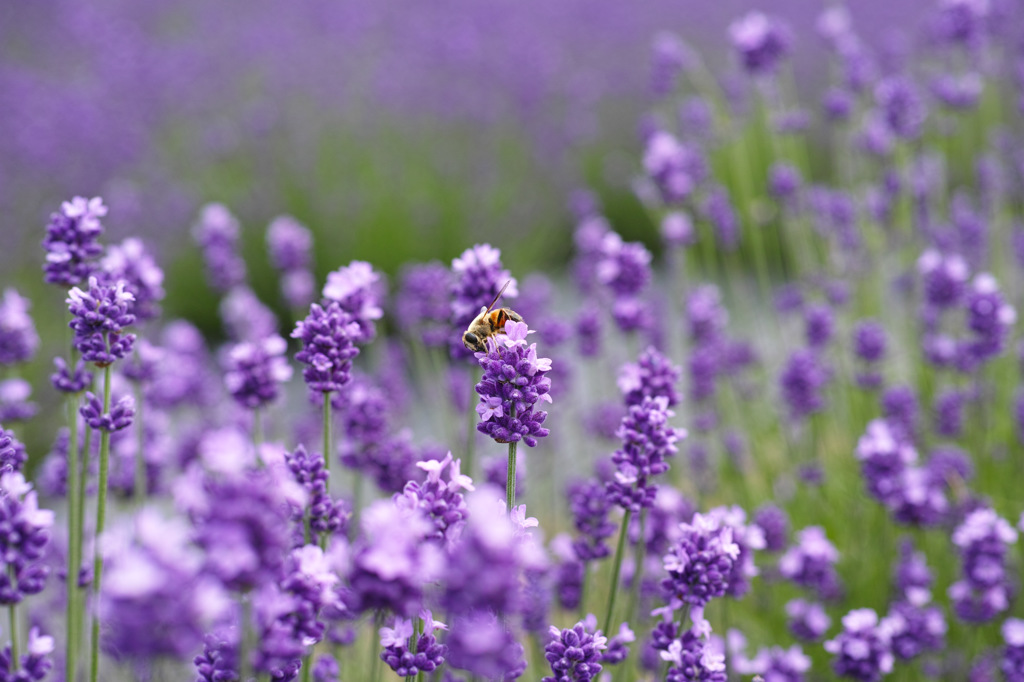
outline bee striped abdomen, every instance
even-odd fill
[[[505,309],[503,308],[492,312],[490,316],[490,323],[493,332],[501,333],[504,332],[505,323],[508,321],[509,317]]]

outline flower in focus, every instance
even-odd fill
[[[475,408],[481,419],[476,429],[501,443],[522,441],[531,448],[537,446],[537,439],[548,435],[548,430],[542,426],[548,413],[534,409],[539,401],[550,401],[550,380],[545,375],[552,368],[550,359],[537,357],[536,344],[526,345],[526,338],[529,331],[526,323],[509,320],[505,326],[505,334],[494,335],[486,353],[477,354],[483,373],[481,380],[475,387],[481,401]]]
[[[95,260],[103,253],[103,247],[96,241],[104,229],[99,219],[107,214],[107,208],[100,197],[89,199],[77,196],[70,201],[62,203],[61,211],[52,213],[42,245],[47,252],[44,269],[46,282],[66,286],[74,286],[86,281],[96,270]]]
[[[355,339],[356,343],[367,343],[375,338],[376,330],[374,322],[383,316],[381,305],[383,294],[379,273],[375,272],[370,264],[362,261],[354,261],[348,265],[328,274],[326,283],[322,293],[325,300],[338,302],[342,310],[350,315],[358,326],[359,332]]]
[[[125,328],[135,322],[133,311],[134,296],[125,289],[123,280],[111,285],[101,285],[95,276],[89,276],[87,291],[74,286],[70,291],[66,300],[72,319],[68,326],[74,331],[74,345],[82,355],[83,360],[103,367],[127,356],[134,344],[135,334],[125,333]]]
[[[303,370],[303,377],[311,390],[323,393],[338,392],[351,380],[352,359],[360,352],[353,343],[360,338],[360,328],[358,322],[336,302],[332,301],[323,307],[315,303],[311,305],[308,317],[298,322],[291,336],[301,340],[303,346],[296,354],[296,360],[306,365]]]

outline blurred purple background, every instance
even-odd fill
[[[387,169],[426,156],[444,182],[466,182],[469,193],[479,190],[466,166],[436,167],[445,160],[483,154],[480,164],[495,187],[523,168],[506,168],[486,141],[496,136],[526,144],[533,186],[555,198],[580,183],[586,151],[632,147],[636,121],[646,107],[650,43],[659,30],[675,31],[717,64],[729,59],[724,38],[729,22],[753,7],[780,15],[797,29],[797,67],[802,84],[813,83],[822,50],[811,29],[824,4],[819,1],[663,0],[629,3],[613,0],[313,0],[286,3],[280,0],[148,2],[125,0],[45,0],[0,4],[0,202],[4,234],[25,252],[36,249],[45,217],[58,201],[74,194],[103,194],[112,210],[108,223],[115,236],[138,231],[165,243],[180,237],[203,200],[225,199],[245,218],[265,219],[285,210],[304,212],[307,220],[359,213],[360,198],[350,193],[329,211],[327,204],[343,178],[361,178],[365,159],[382,156],[385,183],[376,175],[358,182],[361,191],[390,193],[393,201],[410,192],[386,186]],[[930,4],[915,0],[858,0],[850,8],[859,33],[880,42],[896,27],[911,31]]]

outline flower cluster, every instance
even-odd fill
[[[315,303],[310,306],[310,312],[306,318],[298,322],[291,336],[301,340],[302,347],[295,355],[297,361],[304,364],[303,377],[312,391],[327,393],[340,391],[351,379],[352,359],[360,352],[353,343],[360,338],[360,327],[354,318],[342,308],[340,303],[331,301],[324,307]]]
[[[517,282],[502,265],[499,250],[487,244],[478,244],[463,252],[458,258],[452,261],[453,280],[450,289],[450,311],[449,316],[452,328],[459,331],[465,330],[478,314],[495,299],[501,289],[506,287],[502,295],[506,299],[515,298],[518,294]],[[449,345],[452,356],[456,358],[469,358],[472,354],[464,347],[460,334],[452,334]]]
[[[328,535],[345,534],[350,514],[346,504],[339,500],[333,500],[328,491],[328,480],[330,473],[327,469],[323,456],[318,453],[307,453],[303,446],[299,445],[292,453],[285,453],[285,461],[295,480],[306,489],[309,503],[303,513],[308,522],[310,530],[315,533]]]
[[[617,433],[623,446],[613,454],[612,458],[617,468],[614,479],[607,483],[608,495],[614,503],[624,508],[636,511],[653,505],[658,488],[650,479],[667,471],[669,467],[667,459],[676,453],[675,442],[686,435],[685,431],[670,426],[668,422],[674,414],[668,407],[668,397],[661,396],[656,398],[645,397],[641,403],[630,407],[629,412],[623,419]]]
[[[679,608],[685,603],[701,608],[712,599],[724,596],[728,587],[728,580],[740,552],[739,546],[734,542],[732,528],[723,525],[720,520],[714,517],[697,513],[693,516],[692,523],[685,523],[681,525],[682,535],[664,558],[664,567],[669,576],[662,584],[667,593],[671,595],[670,607]]]
[[[545,648],[545,657],[551,667],[553,675],[544,677],[541,682],[589,682],[597,677],[602,670],[602,653],[607,647],[607,638],[596,627],[596,618],[591,616],[585,621],[579,622],[571,628],[562,629],[552,626],[549,631],[551,639]]]
[[[290,216],[279,216],[269,223],[266,235],[266,241],[271,263],[280,274],[282,295],[289,306],[295,309],[301,309],[310,303],[314,296],[315,283],[313,274],[310,269],[313,238],[309,230]]]
[[[537,357],[536,344],[527,345],[526,338],[530,332],[526,323],[509,320],[505,326],[505,333],[493,336],[487,352],[476,354],[484,374],[475,389],[481,400],[475,409],[481,417],[476,429],[500,443],[517,442],[521,440],[531,448],[537,446],[537,439],[548,435],[548,430],[542,426],[548,413],[536,409],[537,403],[543,401],[551,402],[550,381],[545,375],[552,368],[550,359]]]
[[[72,319],[68,326],[74,331],[74,343],[83,360],[104,367],[130,354],[136,335],[125,332],[125,328],[133,324],[136,318],[133,312],[134,296],[125,289],[125,282],[121,281],[111,285],[101,284],[95,276],[89,276],[87,291],[76,287],[71,289],[66,300]]]
[[[42,245],[46,251],[45,282],[66,286],[74,286],[87,280],[96,270],[95,260],[104,252],[97,239],[104,229],[99,219],[107,215],[107,208],[100,197],[89,199],[77,196],[70,201],[62,203],[60,212],[52,213]]]
[[[415,466],[427,472],[427,481],[408,481],[401,494],[394,497],[397,505],[419,508],[431,519],[435,526],[435,532],[428,538],[443,541],[446,546],[451,546],[459,536],[464,525],[467,512],[464,498],[460,490],[474,491],[472,479],[460,472],[460,460],[453,460],[450,452],[443,459],[417,462]],[[450,480],[446,483],[441,482],[441,475],[447,467]]]
[[[33,357],[39,345],[39,338],[32,320],[28,313],[30,302],[11,287],[4,291],[3,298],[0,302],[0,365],[8,366],[28,361]]]
[[[1007,547],[1017,541],[1017,531],[1005,520],[998,516],[994,510],[985,507],[973,510],[955,530],[952,536],[953,543],[958,548],[962,564],[963,578],[950,586],[949,593],[957,616],[964,621],[978,623],[990,621],[1008,608],[1012,586],[1006,565]]]
[[[212,203],[202,207],[199,218],[193,228],[193,237],[202,249],[207,278],[211,287],[219,293],[224,293],[245,282],[247,275],[246,264],[237,251],[240,228],[238,221],[224,204]]]
[[[49,529],[54,523],[54,512],[39,508],[36,493],[21,473],[15,471],[0,474],[0,558],[5,568],[0,578],[0,604],[8,605],[18,603],[28,595],[38,594],[43,588],[50,569],[42,559],[50,538]]]
[[[880,622],[876,613],[870,609],[859,609],[848,612],[842,619],[843,630],[837,637],[825,643],[825,650],[834,655],[832,666],[837,675],[846,676],[862,682],[876,682],[893,670],[894,657],[891,651],[891,624],[886,618]]]
[[[240,405],[250,409],[256,409],[277,399],[280,385],[292,377],[292,368],[284,357],[287,346],[285,340],[278,336],[274,335],[258,341],[240,343],[233,346],[226,356],[224,382],[228,391]]]
[[[396,618],[394,628],[380,628],[380,643],[384,650],[379,656],[399,677],[414,676],[422,672],[432,672],[444,663],[447,647],[437,642],[434,632],[448,629],[446,624],[433,620],[431,612],[424,610],[420,614],[423,626],[422,631],[409,646],[414,633],[411,619]]]
[[[368,262],[354,261],[348,265],[328,274],[322,293],[324,299],[337,302],[342,310],[350,315],[352,319],[358,326],[359,332],[353,340],[358,343],[369,343],[376,335],[375,321],[383,316],[381,301],[382,296],[380,276]]]

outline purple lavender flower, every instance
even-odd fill
[[[885,390],[881,397],[881,405],[886,424],[892,429],[899,440],[912,443],[917,432],[917,425],[919,413],[919,405],[915,391],[910,386],[894,386]]]
[[[618,298],[635,297],[646,288],[652,278],[651,265],[652,255],[640,242],[624,242],[616,232],[608,232],[602,241],[601,250],[601,259],[596,266],[596,274],[598,281],[604,285]]]
[[[719,289],[713,285],[703,285],[696,288],[687,298],[686,313],[688,333],[691,340],[695,345],[702,345],[719,340],[728,322],[728,312],[722,304]]]
[[[507,281],[509,284],[503,295],[504,298],[514,298],[520,294],[515,280],[502,265],[502,252],[488,244],[478,244],[462,252],[461,256],[452,261],[452,272],[454,276],[451,292],[451,320],[453,328],[461,331],[466,329],[480,311],[494,300]],[[466,349],[458,335],[453,335],[449,348],[453,357],[468,357],[472,354]]]
[[[820,603],[807,601],[803,599],[795,599],[787,603],[785,608],[787,616],[788,627],[791,633],[798,638],[807,641],[816,641],[823,637],[831,624],[831,620]]]
[[[787,200],[792,199],[801,186],[802,178],[799,169],[789,164],[782,162],[778,162],[770,168],[769,183],[769,190],[774,197],[779,200]]]
[[[311,250],[313,246],[313,238],[309,229],[305,227],[292,216],[282,215],[273,219],[267,228],[266,241],[268,252],[272,266],[280,272],[299,270],[308,270],[311,264]]]
[[[305,491],[289,477],[282,462],[260,469],[239,469],[243,464],[234,457],[217,478],[206,474],[194,464],[177,482],[174,490],[176,502],[190,517],[194,526],[195,542],[204,552],[204,570],[230,590],[244,592],[278,581],[283,577],[292,535],[289,523],[290,509],[304,504]]]
[[[95,276],[90,276],[88,291],[84,291],[77,287],[71,289],[66,301],[73,320],[68,325],[74,332],[74,345],[81,352],[83,360],[104,366],[127,356],[131,351],[135,338],[135,334],[125,333],[124,328],[135,322],[135,315],[131,312],[134,298],[125,288],[124,282],[119,282],[115,285],[100,285]]]
[[[47,253],[44,269],[46,282],[70,287],[82,283],[95,272],[95,261],[103,252],[103,248],[96,240],[104,229],[99,219],[107,214],[107,208],[100,197],[89,199],[76,196],[71,201],[62,203],[61,211],[52,214],[47,229],[47,233],[42,244]]]
[[[203,629],[209,620],[225,616],[226,596],[201,577],[202,558],[198,549],[191,542],[189,525],[181,518],[163,518],[153,507],[144,507],[131,518],[113,526],[107,533],[104,545],[105,560],[104,575],[107,580],[101,596],[101,611],[104,616],[103,650],[117,660],[145,664],[160,656],[183,657],[195,651],[203,641]]]
[[[732,563],[732,567],[727,579],[726,595],[737,599],[742,597],[750,590],[750,579],[760,573],[754,563],[753,551],[765,549],[764,533],[757,524],[746,524],[746,513],[741,507],[733,505],[717,507],[709,510],[708,515],[719,520],[722,526],[732,528],[732,540],[740,551]]]
[[[832,666],[836,674],[865,682],[876,682],[892,670],[894,659],[891,649],[891,625],[886,618],[880,622],[875,611],[868,609],[859,609],[848,612],[842,619],[843,631],[835,638],[826,642],[824,646],[827,651],[835,656]]]
[[[696,243],[697,237],[692,219],[688,213],[676,209],[665,214],[660,224],[660,233],[664,244],[669,247],[684,247],[691,246]]]
[[[901,431],[895,429],[885,420],[873,420],[868,426],[865,434],[859,439],[855,454],[861,462],[862,472],[868,492],[880,502],[887,505],[898,503],[901,489],[901,477],[904,471],[917,460],[917,453],[913,446],[906,442]]]
[[[669,606],[676,610],[684,604],[702,607],[712,599],[723,596],[728,588],[728,579],[734,563],[738,559],[740,552],[739,546],[733,541],[733,528],[723,525],[719,519],[697,513],[690,524],[681,524],[682,535],[664,558],[664,567],[669,576],[662,583],[662,587],[670,596]]]
[[[427,478],[423,482],[409,481],[400,495],[395,495],[394,500],[397,505],[420,509],[430,518],[436,530],[427,537],[443,542],[445,547],[451,547],[460,535],[466,519],[467,509],[461,490],[474,491],[474,487],[471,478],[461,473],[460,466],[461,460],[453,460],[450,451],[444,459],[417,462],[415,466],[427,472]],[[448,468],[449,482],[441,482],[441,474]]]
[[[420,611],[424,586],[440,578],[444,566],[441,548],[435,542],[425,542],[426,538],[436,531],[435,525],[419,508],[398,506],[383,500],[372,504],[362,512],[361,519],[363,542],[355,547],[349,580],[352,590],[346,597],[347,606],[356,614],[372,609],[386,608],[405,618]]]
[[[26,595],[37,594],[42,591],[49,569],[41,560],[49,540],[49,528],[54,524],[54,511],[39,509],[36,493],[20,472],[10,471],[0,474],[0,558],[7,567],[7,571],[0,577],[0,604],[7,605],[19,603]]]
[[[610,555],[610,548],[604,542],[615,533],[616,526],[608,519],[612,503],[606,492],[605,486],[601,481],[592,480],[571,482],[567,488],[570,510],[578,536],[573,542],[574,555],[581,561],[587,561],[604,558]]]
[[[645,397],[642,403],[630,406],[628,414],[624,417],[617,433],[622,442],[622,447],[613,454],[612,459],[617,468],[614,480],[607,482],[608,495],[612,501],[625,509],[636,511],[653,505],[657,489],[651,478],[667,471],[669,467],[667,459],[676,453],[675,441],[686,436],[686,431],[669,426],[668,421],[675,415],[668,407],[668,398],[660,396],[655,398]]]
[[[572,628],[560,629],[554,626],[549,629],[551,639],[545,648],[545,657],[555,675],[543,677],[542,682],[589,682],[597,677],[601,671],[602,652],[607,648],[607,639],[596,627],[596,619],[591,615],[585,620],[577,623]]]
[[[651,77],[651,88],[653,93],[658,96],[669,95],[675,88],[678,75],[689,69],[698,58],[691,47],[675,34],[665,31],[660,31],[654,38],[652,48]]]
[[[423,344],[432,347],[445,346],[453,332],[448,320],[450,309],[450,293],[452,285],[452,272],[441,263],[435,261],[430,263],[405,266],[400,273],[399,286],[395,299],[395,315],[405,329],[418,335]]]
[[[938,39],[952,43],[959,43],[974,49],[984,37],[988,29],[987,20],[989,19],[991,3],[986,0],[944,0],[940,4],[933,28]]]
[[[657,130],[647,138],[643,158],[643,166],[647,176],[655,186],[663,202],[669,205],[680,204],[688,199],[708,177],[707,161],[698,147],[680,142],[675,136],[663,130]]]
[[[973,333],[973,340],[969,348],[970,355],[974,362],[983,362],[999,354],[1004,350],[1010,331],[1016,320],[1016,310],[1008,304],[1000,291],[994,278],[985,272],[975,277],[968,293],[966,303],[968,329]]]
[[[929,651],[940,651],[944,645],[947,626],[942,609],[938,607],[927,607],[909,602],[896,602],[891,607],[886,619],[891,629],[891,648],[896,657],[901,660],[911,660]]]
[[[24,445],[14,437],[14,434],[0,427],[0,474],[5,473],[21,471],[22,467],[28,458]]]
[[[738,246],[740,237],[740,223],[726,188],[720,185],[715,185],[709,190],[703,205],[703,210],[715,231],[716,242],[723,250],[732,251]]]
[[[660,655],[662,660],[669,662],[670,666],[666,678],[666,682],[727,682],[724,655],[713,648],[710,642],[699,637],[692,630],[688,630],[678,639],[674,639]]]
[[[385,648],[380,656],[399,677],[415,676],[421,672],[431,672],[444,663],[447,647],[437,642],[434,632],[438,630],[448,630],[447,625],[433,619],[430,611],[424,610],[419,614],[424,624],[422,632],[410,648],[410,639],[413,635],[412,620],[396,617],[394,628],[379,628],[381,646]]]
[[[576,331],[578,335],[580,355],[584,357],[594,357],[600,352],[601,330],[602,326],[599,308],[595,305],[587,304],[582,306],[576,320]]]
[[[1005,644],[1000,668],[1007,682],[1019,682],[1024,679],[1024,620],[1009,617],[1001,626],[1001,632]]]
[[[30,302],[12,288],[7,288],[0,304],[0,365],[12,365],[28,361],[34,356],[39,344],[39,338],[32,320],[28,313]]]
[[[918,87],[909,77],[901,75],[891,75],[880,81],[875,88],[875,101],[888,128],[895,136],[907,140],[913,140],[920,136],[923,125],[927,115],[927,109]]]
[[[110,246],[100,264],[102,270],[109,281],[115,282],[124,281],[126,290],[134,297],[132,312],[141,321],[156,318],[160,312],[160,303],[166,294],[163,288],[164,273],[146,249],[141,239],[135,238],[127,238],[119,245]]]
[[[931,600],[930,589],[934,579],[931,572],[926,563],[924,554],[915,550],[913,544],[910,540],[904,540],[900,547],[900,560],[897,564],[894,573],[894,587],[900,599],[911,603],[924,604]]]
[[[805,338],[808,345],[812,348],[819,349],[827,345],[833,336],[835,324],[833,312],[827,305],[815,305],[807,308],[805,312]]]
[[[531,535],[518,536],[518,531],[505,515],[502,505],[494,501],[501,499],[499,489],[483,486],[467,498],[467,523],[459,541],[451,550],[444,575],[441,603],[452,614],[468,614],[480,610],[509,614],[519,613],[523,605],[519,588],[519,571],[526,569],[543,569],[545,564],[544,554]]]
[[[12,653],[10,647],[6,647],[0,654],[0,674],[6,679],[28,682],[35,682],[43,680],[48,674],[52,668],[53,662],[50,657],[54,649],[54,639],[50,636],[42,635],[38,627],[32,627],[29,632],[26,648],[26,653],[20,657],[20,668],[12,665]]]
[[[360,352],[353,343],[360,338],[360,328],[358,322],[336,302],[332,301],[323,307],[315,303],[311,305],[308,317],[298,322],[291,336],[301,340],[303,346],[296,354],[295,359],[304,364],[303,377],[312,391],[324,393],[339,392],[351,379],[352,359]]]
[[[329,654],[323,654],[318,657],[313,665],[312,674],[313,682],[340,682],[340,667],[337,660]]]
[[[487,353],[476,353],[484,374],[475,389],[481,399],[475,410],[482,417],[476,429],[500,443],[522,441],[530,447],[536,447],[537,438],[548,436],[548,430],[542,426],[548,413],[534,409],[539,400],[550,402],[550,380],[544,375],[552,368],[550,359],[537,357],[536,344],[527,345],[526,340],[529,331],[526,323],[509,320],[505,326],[505,335],[495,335]]]
[[[287,346],[286,342],[281,337],[273,335],[256,342],[243,342],[232,346],[226,356],[224,382],[229,392],[241,406],[251,409],[256,409],[275,400],[281,384],[289,380],[292,375],[292,369],[284,356]]]
[[[370,264],[362,261],[354,261],[348,265],[328,274],[326,283],[322,292],[325,299],[338,302],[343,310],[351,315],[359,326],[360,332],[356,340],[359,343],[366,343],[374,339],[376,331],[374,321],[380,319],[383,315],[381,304],[383,297],[382,284],[379,273],[375,272]]]
[[[446,643],[449,649],[447,661],[453,668],[465,670],[484,679],[493,680],[516,680],[525,672],[526,666],[523,647],[495,614],[487,611],[475,611],[470,614],[453,618],[450,633]]]
[[[963,427],[963,410],[967,397],[964,392],[954,388],[948,388],[939,393],[934,402],[933,409],[935,430],[937,434],[951,438],[956,438],[961,434]]]
[[[308,495],[308,520],[310,530],[317,534],[344,535],[347,529],[350,512],[344,502],[332,499],[328,491],[328,480],[330,473],[327,469],[323,456],[318,453],[308,453],[301,444],[291,453],[285,453],[285,462],[297,482],[304,487]]]
[[[93,429],[111,432],[119,431],[131,425],[135,414],[135,399],[131,396],[123,396],[113,406],[110,412],[104,412],[102,399],[90,392],[86,392],[84,401],[79,411],[88,426]]]
[[[30,400],[32,387],[26,380],[16,378],[0,381],[0,422],[4,423],[11,422],[26,421],[36,415],[38,405]]]
[[[202,249],[208,283],[216,292],[223,293],[244,283],[247,275],[245,262],[238,253],[238,242],[240,230],[239,222],[223,204],[211,203],[202,207],[199,218],[193,227],[193,238]]]
[[[215,381],[210,375],[205,342],[200,331],[190,323],[183,320],[174,320],[165,326],[161,334],[160,356],[157,362],[154,379],[146,388],[145,399],[158,408],[169,409],[186,402],[195,405],[204,405],[210,403]]]
[[[678,404],[681,397],[676,387],[682,372],[681,368],[673,364],[670,359],[653,347],[648,347],[640,356],[636,363],[628,363],[622,366],[619,372],[617,382],[625,402],[629,406],[641,404],[645,397],[657,397],[661,396],[666,397],[668,408]]]
[[[834,568],[839,558],[839,552],[826,536],[824,529],[819,526],[809,526],[797,532],[797,544],[785,552],[779,561],[778,567],[782,576],[798,585],[814,589],[820,599],[831,599],[842,595],[842,585]]]
[[[635,641],[636,637],[633,631],[629,628],[628,623],[624,622],[620,624],[619,633],[609,639],[607,646],[601,657],[600,662],[606,665],[616,665],[623,662],[629,656],[630,650],[627,645]]]
[[[754,517],[754,523],[763,530],[765,542],[765,550],[771,552],[780,552],[787,546],[790,527],[789,518],[785,511],[774,505],[768,504],[758,509]]]
[[[1016,542],[1018,534],[1009,523],[997,515],[994,510],[985,507],[973,510],[954,531],[952,538],[959,551],[963,570],[963,579],[953,584],[949,590],[957,616],[968,622],[986,622],[1009,607],[1010,580],[1006,565],[1007,546]]]
[[[958,304],[964,295],[969,272],[968,265],[960,255],[944,255],[934,249],[929,249],[922,254],[917,263],[917,267],[923,279],[925,300],[928,305],[941,309],[949,308]]]
[[[278,321],[274,312],[263,303],[252,289],[243,284],[231,288],[221,301],[219,307],[219,313],[228,338],[237,341],[256,341],[277,333]]]
[[[777,19],[768,16],[760,12],[753,11],[732,23],[729,28],[730,39],[739,56],[741,64],[747,72],[753,75],[771,74],[775,71],[780,61],[788,54],[792,40],[790,28]]]
[[[832,374],[817,353],[810,349],[798,349],[791,354],[779,379],[782,396],[792,419],[799,420],[823,409],[826,403],[822,392]]]

